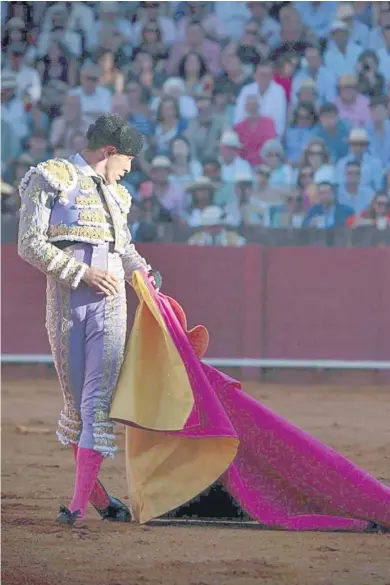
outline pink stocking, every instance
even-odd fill
[[[97,478],[93,486],[92,491],[89,497],[89,502],[94,506],[99,509],[105,509],[109,504],[109,497],[105,489]],[[77,462],[78,448],[77,444],[72,444],[72,448],[76,462]]]
[[[76,478],[73,498],[69,508],[71,512],[80,511],[80,517],[81,519],[85,518],[86,511],[89,499],[97,479],[98,475],[103,459],[101,454],[91,449],[79,448],[78,450],[77,459]]]

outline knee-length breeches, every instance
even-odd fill
[[[109,252],[108,245],[94,246],[87,244],[77,244],[65,249],[66,253],[90,266],[110,271],[115,274],[120,282],[120,292],[112,297],[108,297],[82,283],[75,292],[48,277],[47,287],[47,309],[46,324],[54,361],[63,393],[64,405],[58,425],[57,436],[63,444],[73,443],[101,452],[103,456],[113,456],[116,450],[113,429],[114,425],[109,418],[112,396],[115,389],[123,358],[126,334],[126,300],[124,274],[121,258],[118,254]]]

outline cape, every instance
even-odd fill
[[[145,523],[185,504],[218,480],[251,518],[270,528],[296,530],[342,530],[363,532],[371,521],[390,527],[390,488],[331,448],[289,422],[244,393],[239,382],[200,361],[208,347],[208,332],[202,325],[188,331],[185,312],[174,299],[155,291],[144,274],[138,270],[133,276],[133,286],[140,300],[112,405],[111,418],[126,425],[126,457],[127,477],[133,516],[136,521]]]

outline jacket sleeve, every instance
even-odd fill
[[[151,270],[151,266],[147,262],[137,251],[132,241],[131,235],[129,230],[126,226],[127,234],[127,243],[124,252],[122,256],[122,262],[124,270],[125,275],[125,279],[131,283],[133,271],[144,269],[147,273]]]
[[[78,262],[64,251],[60,250],[48,241],[47,236],[51,212],[56,198],[56,192],[39,173],[33,172],[20,189],[21,204],[20,215],[18,245],[18,253],[21,258],[42,272],[60,282],[67,285],[73,289],[77,288],[89,265]]]

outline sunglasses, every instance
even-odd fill
[[[280,153],[278,152],[270,152],[265,156],[280,157]]]

